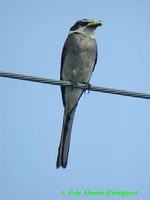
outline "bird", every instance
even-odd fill
[[[97,52],[97,45],[96,41],[94,37],[94,33],[97,27],[102,25],[102,21],[97,21],[90,19],[80,19],[70,28],[68,36],[63,47],[61,58],[60,80],[70,81],[73,85],[78,82],[81,83],[89,84],[90,79],[95,67],[97,60],[98,53]],[[64,110],[63,122],[59,147],[58,150],[58,154],[56,164],[56,168],[63,167],[61,168],[66,168],[68,160],[69,149],[70,147],[71,134],[73,123],[75,113],[78,102],[84,91],[85,90],[73,87],[69,87],[61,86],[61,91]]]

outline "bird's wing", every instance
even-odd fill
[[[66,52],[66,47],[67,39],[63,47],[61,58],[61,65],[60,76],[60,80],[63,80],[62,73],[64,63]],[[61,91],[63,103],[63,104],[65,108],[65,87],[61,86]]]
[[[93,72],[94,71],[97,61],[98,56],[97,43],[96,46],[96,55],[94,64],[93,68]]]

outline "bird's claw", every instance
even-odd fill
[[[91,84],[89,83],[84,83],[85,85],[84,93],[86,94],[86,89],[88,91],[88,95],[89,93],[91,88]]]
[[[77,82],[73,81],[69,81],[71,82],[71,86],[72,90],[76,87],[74,86],[77,86]]]

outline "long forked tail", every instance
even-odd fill
[[[61,136],[58,152],[57,160],[56,164],[56,168],[63,167],[61,168],[66,168],[68,159],[69,150],[71,137],[71,132],[73,123],[74,115],[76,110],[76,106],[70,113],[66,114],[66,113],[64,110],[63,125],[61,135]]]

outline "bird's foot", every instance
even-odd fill
[[[77,86],[77,82],[71,80],[70,83],[71,81],[71,86],[72,90]]]
[[[88,95],[89,93],[91,88],[91,84],[89,82],[87,83],[84,82],[83,84],[86,84],[86,86],[84,90],[84,94],[86,94],[86,89],[88,91]]]

